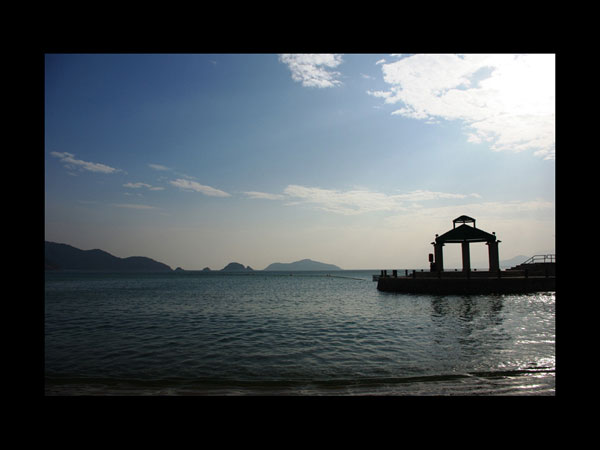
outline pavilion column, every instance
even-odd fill
[[[470,272],[470,253],[469,242],[464,240],[461,244],[462,248],[462,258],[463,272]]]
[[[500,269],[499,260],[498,243],[501,241],[487,241],[489,256],[489,268],[490,272],[498,272]]]
[[[443,248],[444,244],[442,243],[435,243],[434,246],[434,253],[435,267],[436,271],[441,272],[444,270],[443,265]]]

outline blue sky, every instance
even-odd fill
[[[185,269],[221,268],[233,260],[260,270],[273,262],[290,262],[309,257],[347,269],[427,267],[432,238],[452,228],[452,219],[463,214],[476,218],[478,226],[499,236],[501,259],[554,251],[555,191],[555,55],[400,55],[366,54],[323,55],[231,54],[129,54],[108,55],[47,54],[45,88],[45,239],[86,249],[100,248],[120,257],[143,255]],[[471,246],[474,267],[487,267],[487,247]],[[446,265],[460,267],[460,249],[446,246]]]

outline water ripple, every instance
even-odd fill
[[[302,393],[329,389],[328,381],[345,393],[358,393],[386,391],[401,394],[411,391],[423,395],[434,392],[466,392],[476,395],[494,391],[493,383],[499,382],[496,393],[548,393],[553,391],[554,339],[554,296],[540,294],[517,296],[435,296],[381,295],[371,282],[313,277],[150,276],[80,275],[72,279],[59,274],[47,276],[45,307],[46,374],[55,378],[83,376],[108,380],[132,379],[161,380],[179,377],[184,381],[182,391],[193,390],[189,384],[226,380],[229,384],[222,389],[236,390],[235,383],[250,383],[276,390],[270,383],[287,381],[282,390],[299,389]],[[542,381],[529,382],[539,367],[549,367],[548,372],[541,372]],[[364,380],[375,380],[373,388]]]

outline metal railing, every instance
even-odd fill
[[[555,263],[556,261],[555,254],[548,254],[546,255],[535,255],[530,258],[521,264],[526,264],[545,263]]]

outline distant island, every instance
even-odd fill
[[[135,256],[124,258],[119,258],[99,249],[87,250],[82,250],[66,244],[45,241],[45,270],[70,270],[93,271],[134,272],[172,272],[171,267],[165,264],[146,257],[139,256]]]
[[[221,271],[228,272],[244,272],[253,271],[253,269],[249,266],[245,267],[241,264],[236,262],[232,262],[222,269],[221,270]]]
[[[307,271],[342,270],[341,268],[335,265],[323,263],[307,259],[302,260],[290,263],[275,263],[271,264],[263,270],[267,271]]]
[[[529,257],[529,256],[522,255],[518,255],[510,259],[501,261],[499,263],[501,268],[510,268],[526,261]]]

